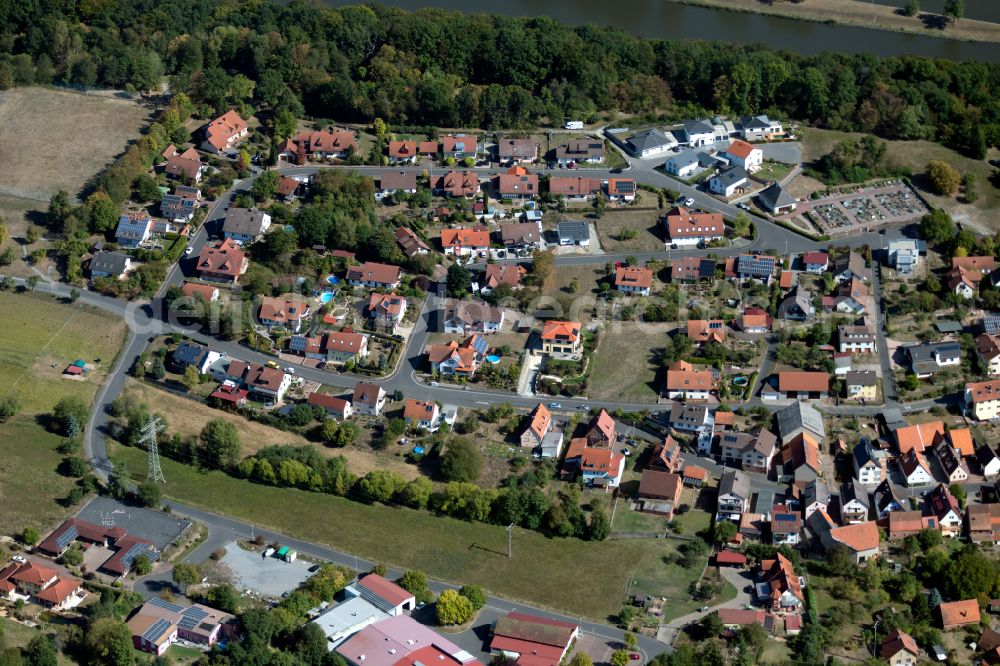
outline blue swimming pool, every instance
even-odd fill
[[[325,292],[320,295],[319,299],[321,303],[325,304],[330,302],[335,296],[334,292]]]
[[[415,446],[413,449],[413,453],[416,454],[423,454],[424,452],[424,448],[420,446]]]
[[[500,362],[501,358],[500,356],[496,355],[490,355],[486,357],[487,361],[492,364],[496,364]]]
[[[326,278],[326,282],[332,285],[340,284],[339,283],[339,278],[334,275],[328,275]]]

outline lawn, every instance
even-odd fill
[[[589,397],[594,400],[648,403],[657,401],[659,386],[658,376],[659,370],[658,350],[664,346],[668,324],[633,323],[615,321],[601,331],[597,350],[593,356],[593,367]]]
[[[20,244],[24,239],[28,223],[33,220],[37,223],[40,216],[44,214],[47,204],[33,200],[4,196],[0,196],[0,221],[6,224],[10,238],[5,242],[0,244],[0,253],[9,247],[13,247],[16,253],[17,259],[12,265],[3,267],[3,273],[17,277],[29,277],[34,274],[28,265],[21,260],[22,254],[22,248]],[[50,262],[46,260],[37,267],[44,272]],[[29,253],[45,241],[39,241],[40,243],[26,247]]]
[[[946,209],[957,222],[966,223],[991,233],[1000,230],[1000,222],[993,213],[1000,204],[1000,191],[990,181],[992,169],[986,161],[965,157],[939,144],[928,141],[884,141],[887,145],[886,158],[889,163],[909,168],[914,174],[914,185],[931,205]],[[927,191],[922,175],[931,160],[940,160],[951,164],[961,174],[971,173],[976,175],[979,199],[971,204],[961,203],[954,197],[943,197]],[[837,143],[848,137],[860,138],[863,134],[809,128],[802,131],[803,163],[814,160],[829,152]]]
[[[0,164],[17,164],[17,168],[5,169],[0,177],[0,193],[44,200],[59,190],[64,190],[75,197],[87,181],[103,167],[124,151],[129,142],[139,138],[142,128],[149,124],[151,113],[149,109],[131,101],[105,96],[89,95],[43,88],[16,88],[5,92],[0,104]],[[52,142],[53,137],[73,137],[73,140]]]
[[[244,455],[249,455],[267,446],[275,445],[312,446],[325,455],[342,455],[346,458],[349,468],[354,474],[362,475],[374,469],[389,469],[398,473],[408,480],[419,476],[419,470],[414,466],[393,455],[393,448],[377,454],[368,446],[366,429],[356,444],[343,448],[330,448],[308,440],[299,434],[280,430],[247,419],[240,415],[227,411],[215,409],[203,404],[128,378],[125,390],[150,406],[167,421],[171,433],[176,432],[183,436],[197,436],[210,420],[220,419],[233,423],[240,432]]]
[[[112,365],[124,339],[126,327],[124,321],[109,317],[105,313],[81,304],[63,304],[50,296],[0,292],[0,311],[4,311],[3,343],[0,348],[0,391],[18,393],[25,413],[34,414],[47,412],[63,397],[73,395],[90,401]],[[83,381],[62,379],[62,370],[76,359],[82,359],[95,367]]]
[[[164,458],[165,496],[289,534],[403,568],[420,568],[434,578],[455,583],[476,583],[499,595],[601,620],[619,609],[632,571],[641,571],[648,577],[661,567],[661,557],[669,551],[661,542],[627,541],[586,542],[574,539],[549,539],[535,532],[519,529],[513,535],[513,559],[506,558],[507,536],[504,527],[457,520],[407,509],[360,503],[329,495],[259,485],[230,477],[220,472],[203,472]],[[137,449],[114,447],[114,455],[123,457],[131,470],[145,470],[145,455]],[[675,572],[674,595],[684,591],[691,574]],[[581,594],[579,581],[588,580],[586,594]]]
[[[6,618],[0,618],[0,633],[3,637],[3,642],[6,648],[24,647],[37,635],[41,633],[40,629],[29,627]],[[73,664],[77,663],[61,653],[57,653],[57,662],[60,666]]]
[[[762,166],[755,174],[756,177],[763,180],[772,180],[780,183],[792,170],[794,166],[789,164],[770,161],[765,161]]]
[[[169,659],[171,664],[179,665],[188,664],[192,664],[206,653],[199,650],[174,644],[168,650],[166,655]]]
[[[107,369],[111,367],[124,338],[125,323],[85,306],[62,304],[48,296],[0,292],[0,308],[5,312],[3,342],[0,346],[0,384],[3,392],[14,391],[22,402],[22,412],[8,423],[0,425],[0,504],[5,510],[0,512],[0,533],[14,534],[29,525],[44,531],[55,526],[69,512],[56,501],[67,495],[74,482],[55,472],[62,456],[55,451],[62,438],[45,430],[37,417],[50,411],[60,398],[74,394],[90,402]],[[91,363],[98,357],[103,360],[84,382],[61,379],[62,369],[79,356]]]
[[[543,286],[542,293],[546,296],[562,295],[581,296],[586,295],[592,297],[598,295],[597,281],[609,277],[603,266],[585,265],[561,265],[554,268]],[[575,281],[576,285],[575,292],[572,287]]]
[[[630,509],[628,500],[619,500],[612,525],[612,533],[648,532],[663,533],[666,527],[666,517],[659,516]]]
[[[701,576],[707,561],[707,556],[693,567],[684,568],[674,560],[677,549],[683,542],[675,539],[659,539],[654,541],[640,540],[647,543],[645,557],[639,562],[629,582],[631,594],[643,593],[668,599],[668,603],[664,605],[664,622],[692,612],[706,603],[717,604],[735,598],[737,591],[731,584],[726,583],[718,596],[708,602],[692,600],[689,592],[690,584]]]
[[[662,225],[655,210],[633,210],[626,208],[622,209],[609,209],[595,222],[600,239],[601,246],[607,253],[648,252],[662,251],[664,247],[664,234]],[[643,191],[644,196],[655,203],[655,195]],[[623,237],[623,232],[636,234],[634,238]]]

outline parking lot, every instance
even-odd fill
[[[909,186],[901,181],[894,181],[890,184],[871,189],[859,188],[854,191],[818,199],[802,201],[795,212],[785,215],[782,219],[794,218],[808,213],[812,221],[821,232],[832,236],[845,235],[889,225],[902,224],[915,222],[929,211]]]
[[[130,505],[108,497],[96,497],[77,514],[78,519],[107,527],[122,527],[131,535],[153,542],[157,549],[162,552],[167,546],[183,535],[191,523],[186,519],[163,512]]]
[[[292,562],[286,562],[275,557],[262,557],[262,552],[245,550],[234,541],[225,546],[225,553],[208,577],[214,582],[228,582],[238,589],[253,596],[264,598],[271,597],[280,597],[286,592],[292,591],[312,575],[308,570],[313,564],[307,561],[299,560]]]

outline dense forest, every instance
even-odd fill
[[[650,119],[712,113],[743,114],[765,112],[836,129],[872,132],[888,138],[930,139],[951,145],[972,156],[982,157],[987,147],[1000,145],[1000,63],[954,62],[914,57],[881,58],[827,53],[808,57],[758,46],[640,39],[619,30],[591,26],[569,27],[545,18],[521,19],[503,16],[470,15],[431,9],[411,13],[374,5],[336,8],[295,0],[286,5],[272,0],[0,0],[0,88],[37,83],[58,83],[144,90],[155,89],[164,74],[171,76],[171,88],[218,112],[227,106],[288,111],[292,114],[365,123],[379,116],[394,124],[451,127],[515,128],[614,111]]]

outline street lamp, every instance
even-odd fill
[[[876,615],[876,620],[874,624],[874,639],[872,649],[872,655],[874,659],[876,655],[875,655],[878,643],[877,642],[877,630],[878,626],[881,621],[881,617]]]

